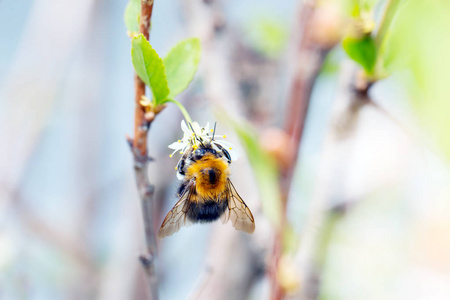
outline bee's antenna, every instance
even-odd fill
[[[204,144],[203,144],[201,139],[199,139],[195,132],[191,123],[190,122],[188,123],[191,128],[191,129],[194,134],[196,139],[200,142],[203,147],[205,147]]]
[[[217,122],[214,123],[214,127],[212,139],[213,141],[215,136],[216,126]]]

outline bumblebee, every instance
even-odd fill
[[[235,229],[251,234],[255,229],[254,217],[248,207],[239,195],[229,178],[230,174],[229,167],[231,163],[231,157],[228,151],[222,146],[215,142],[213,133],[212,138],[197,136],[191,124],[192,133],[196,137],[189,140],[189,145],[184,152],[177,166],[178,177],[183,179],[177,193],[179,200],[169,212],[165,218],[158,233],[159,238],[167,237],[178,231],[181,227],[196,223],[209,223],[220,219],[224,224],[231,220]]]

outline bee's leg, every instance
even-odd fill
[[[177,194],[178,197],[180,197],[185,191],[188,184],[188,181],[183,181],[178,189]]]
[[[223,154],[227,160],[230,165],[231,162],[231,157],[228,151],[225,149],[220,145],[216,144],[216,145]]]
[[[184,157],[181,158],[177,166],[178,173],[182,175],[185,175],[185,165],[186,163]]]
[[[231,161],[231,157],[228,151],[224,149],[222,149],[222,151],[227,159],[227,160],[230,165]]]

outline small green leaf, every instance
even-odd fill
[[[125,24],[130,35],[136,35],[139,31],[139,26],[141,11],[141,0],[129,0],[129,1],[125,9],[124,19],[125,23]]]
[[[200,57],[201,50],[200,41],[196,38],[191,38],[181,42],[174,46],[164,59],[164,64],[166,71],[167,79],[170,90],[170,94],[169,97],[172,98],[177,95],[185,89],[186,89],[196,73]]]
[[[375,43],[373,39],[370,35],[366,35],[362,38],[346,37],[343,41],[343,47],[349,57],[362,66],[369,75],[373,75],[376,61],[377,57],[377,52]]]
[[[139,77],[145,82],[145,84],[151,88],[153,95],[153,100],[156,105],[164,103],[164,102],[169,94],[169,90],[164,66],[161,59],[144,36],[141,34],[132,39],[132,46],[131,55],[134,68]]]

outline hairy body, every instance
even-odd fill
[[[205,145],[195,150],[191,149],[180,161],[177,168],[180,175],[184,177],[178,191],[179,200],[165,218],[158,234],[160,238],[170,235],[179,230],[181,226],[197,222],[202,223],[211,222],[221,218],[222,222],[225,223],[232,219],[233,225],[236,229],[249,233],[253,233],[255,227],[253,217],[247,206],[242,199],[237,193],[229,178],[229,165],[231,162],[229,155],[225,150],[217,151],[209,145]]]

